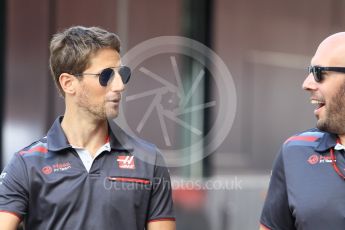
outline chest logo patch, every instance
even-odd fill
[[[44,167],[43,167],[41,171],[45,174],[48,175],[52,173],[60,172],[68,170],[72,167],[70,163],[71,162],[66,162],[64,163],[57,163],[52,165],[48,165]]]
[[[331,156],[327,155],[329,156],[324,156],[316,154],[314,154],[310,156],[307,161],[308,161],[309,164],[314,165],[318,163],[332,163],[332,161]]]
[[[47,175],[51,174],[53,171],[52,167],[50,166],[46,166],[42,168],[42,172]]]
[[[117,156],[118,167],[122,169],[133,169],[131,170],[135,169],[135,165],[134,156]]]

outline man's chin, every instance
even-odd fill
[[[106,115],[107,117],[107,119],[115,119],[118,115],[118,111],[107,111]]]
[[[328,125],[327,127],[326,122],[319,118],[317,118],[317,121],[316,126],[319,130],[326,131],[326,132],[330,130],[328,130]]]
[[[316,127],[320,130],[326,132],[337,134],[341,134],[343,131],[343,130],[339,128],[341,127],[335,126],[334,125],[332,126],[331,124],[324,121],[322,121],[318,120]]]

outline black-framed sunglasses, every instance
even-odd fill
[[[104,69],[99,73],[95,74],[96,73],[83,73],[73,74],[74,76],[93,75],[99,76],[99,82],[101,86],[105,87],[113,76],[115,75],[115,71],[118,72],[124,84],[127,84],[131,76],[131,70],[129,67],[125,66],[121,66],[117,67],[111,67]]]
[[[313,66],[309,66],[308,68],[308,72],[309,74],[312,73],[315,81],[318,82],[322,82],[324,79],[324,74],[323,76],[324,71],[331,71],[345,73],[345,67],[329,67]]]

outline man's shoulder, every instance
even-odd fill
[[[148,163],[152,165],[165,165],[165,162],[161,153],[158,147],[154,144],[138,137],[127,131],[123,129],[119,125],[114,122],[109,123],[111,130],[111,135],[115,141],[114,143],[114,147],[118,146],[132,153],[136,158],[140,159],[144,162]]]
[[[48,151],[47,144],[47,137],[44,137],[40,139],[35,141],[34,142],[18,151],[17,154],[23,157],[24,158],[34,156],[44,156],[46,155]]]
[[[322,131],[316,128],[312,128],[298,133],[291,136],[287,139],[286,140],[283,145],[283,149],[286,149],[292,147],[315,147],[319,144],[320,140],[324,137],[327,132]]]
[[[117,124],[114,121],[109,124],[111,128],[111,134],[116,141],[115,141],[114,145],[117,146],[122,145],[120,146],[126,149],[133,149],[136,151],[142,151],[149,154],[155,154],[157,153],[157,149],[156,145],[131,134],[127,131],[123,129]]]
[[[134,137],[129,135],[129,138],[133,147],[142,148],[143,148],[152,153],[152,152],[156,152],[157,150],[157,146],[154,144],[138,137]]]
[[[139,137],[135,137],[128,135],[128,141],[129,139],[131,145],[133,148],[133,154],[145,161],[152,162],[152,163],[156,161],[158,155],[159,157],[160,153],[156,145],[140,138]]]
[[[138,137],[134,137],[130,135],[128,135],[128,140],[130,144],[133,148],[133,152],[132,152],[134,156],[151,165],[154,165],[165,166],[165,160],[163,155],[160,151],[158,147],[154,144]]]

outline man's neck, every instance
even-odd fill
[[[70,144],[73,146],[81,147],[87,149],[90,153],[93,156],[100,147],[105,144],[105,142],[108,136],[108,125],[107,120],[99,120],[93,119],[89,117],[77,116],[70,114],[66,112],[64,117],[61,123],[61,126]]]

